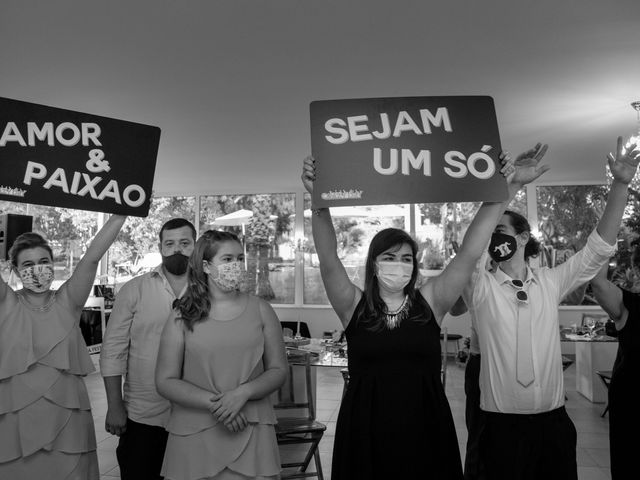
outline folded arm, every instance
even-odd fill
[[[158,393],[172,402],[188,407],[200,409],[208,409],[211,405],[213,392],[208,391],[182,379],[183,361],[185,341],[185,327],[182,321],[176,320],[173,316],[168,319],[162,332],[157,360],[155,375],[156,386]]]

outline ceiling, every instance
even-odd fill
[[[0,7],[0,96],[160,126],[162,133],[155,183],[155,193],[213,193],[299,191],[300,160],[310,151],[308,103],[318,99],[436,95],[489,95],[494,96],[503,147],[515,152],[541,141],[549,143],[547,182],[602,182],[606,153],[614,148],[616,135],[631,135],[636,128],[636,115],[629,103],[640,98],[640,1],[636,0],[464,0],[193,0],[189,1],[145,0],[2,0]]]

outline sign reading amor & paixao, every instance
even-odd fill
[[[310,104],[312,153],[316,161],[316,174],[312,202],[315,207],[327,207],[343,205],[362,205],[464,201],[504,201],[508,195],[505,178],[499,173],[501,167],[498,157],[501,151],[500,141],[493,99],[488,96],[444,96],[440,97],[406,97],[315,101]]]
[[[149,209],[161,129],[156,127],[4,98],[0,98],[0,200],[29,203],[146,217]]]

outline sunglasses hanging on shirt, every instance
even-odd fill
[[[516,289],[515,295],[518,302],[520,303],[527,304],[528,302],[528,296],[527,292],[523,290],[524,284],[521,280],[513,279],[509,282],[511,286]]]

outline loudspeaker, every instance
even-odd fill
[[[33,225],[33,217],[28,215],[10,214],[2,214],[0,217],[0,259],[4,260],[8,260],[9,251],[15,240],[21,234],[32,231]]]

